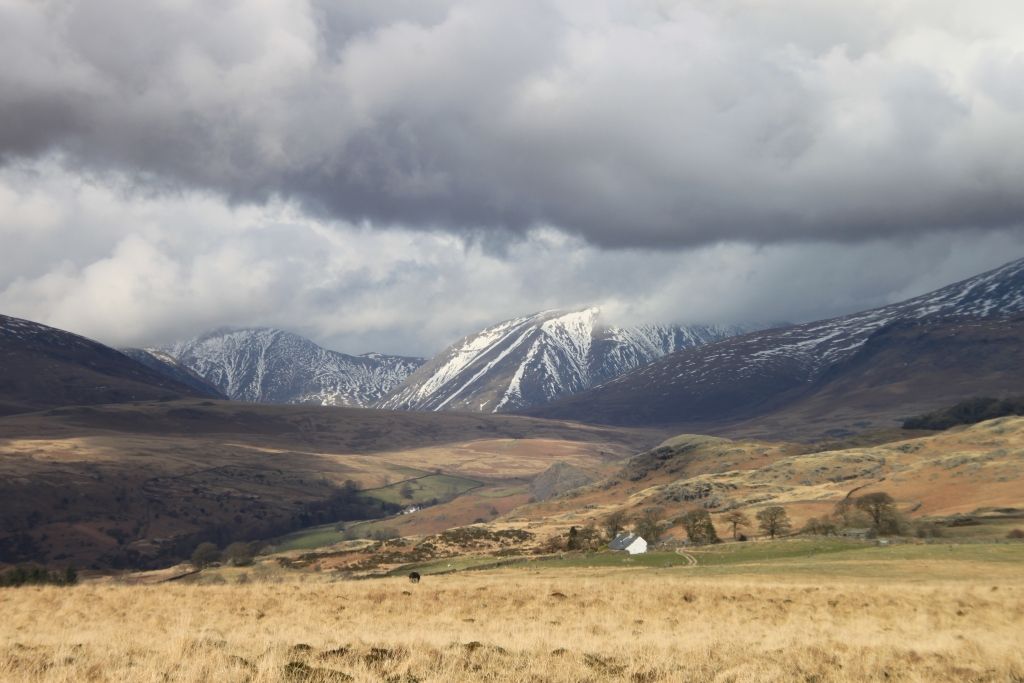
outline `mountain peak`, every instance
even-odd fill
[[[552,309],[503,321],[464,338],[451,346],[411,375],[404,385],[378,405],[383,408],[429,410],[463,410],[493,412],[507,412],[545,403],[557,397],[578,392],[675,350],[705,343],[739,332],[740,328],[719,328],[708,326],[645,325],[626,329],[602,324],[600,307],[588,306],[574,309]]]

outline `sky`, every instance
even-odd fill
[[[55,325],[119,346],[160,344],[222,326],[271,325],[293,330],[337,350],[431,355],[461,336],[500,320],[544,309],[601,305],[609,322],[754,323],[819,319],[898,301],[1024,256],[1024,13],[1017,0],[853,0],[498,0],[198,1],[184,0],[0,1],[0,312]]]

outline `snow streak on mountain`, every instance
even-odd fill
[[[272,328],[254,328],[235,330],[218,330],[188,341],[180,342],[161,349],[235,400],[272,403],[312,403],[326,405],[365,407],[373,405],[397,386],[414,370],[423,363],[423,359],[369,353],[357,357],[325,349],[298,335]]]
[[[954,320],[977,320],[1018,315],[1024,312],[1024,258],[997,269],[903,302],[836,318],[748,334],[672,354],[593,389],[532,412],[546,417],[600,421],[614,424],[681,423],[690,420],[720,420],[729,416],[766,410],[794,392],[805,389],[859,353],[874,336],[897,325],[918,321],[922,329]]]
[[[804,382],[813,379],[824,369],[852,355],[861,347],[874,332],[895,321],[936,317],[984,317],[992,315],[1006,315],[1024,312],[1024,259],[969,279],[900,303],[832,319],[752,334],[709,347],[698,353],[675,355],[619,381],[628,381],[634,377],[668,382],[672,384],[711,380],[721,383],[721,368],[730,368],[735,375],[754,374],[762,367],[781,363],[801,366]]]
[[[399,390],[378,405],[383,408],[423,410],[464,410],[494,412],[509,412],[545,403],[557,397],[578,392],[634,369],[668,353],[705,344],[739,333],[742,329],[710,326],[689,327],[649,325],[627,328],[607,327],[599,324],[599,308],[588,308],[576,311],[548,311],[503,322],[461,340],[418,369]]]

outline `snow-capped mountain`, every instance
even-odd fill
[[[698,420],[720,420],[732,416],[763,412],[821,380],[858,354],[873,337],[894,326],[916,321],[919,334],[926,335],[929,326],[949,325],[950,320],[978,320],[1024,313],[1024,258],[994,270],[903,302],[831,319],[753,333],[677,352],[576,396],[531,412],[538,415],[618,423],[679,423]]]
[[[423,363],[423,359],[372,353],[355,356],[325,349],[299,335],[271,328],[216,330],[191,340],[167,346],[157,350],[169,355],[216,387],[231,399],[253,402],[332,405],[364,407],[372,405],[387,394]]]
[[[649,325],[627,328],[601,325],[598,307],[572,311],[547,311],[502,322],[460,340],[412,374],[402,387],[377,405],[382,408],[424,410],[462,410],[492,412],[509,412],[546,403],[555,398],[581,391],[677,350],[701,345],[739,333],[742,329],[711,326],[665,326]]]

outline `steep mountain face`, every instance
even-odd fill
[[[839,382],[863,382],[867,376],[906,404],[949,401],[951,392],[999,392],[1003,386],[1024,380],[1024,366],[1004,363],[998,359],[1013,356],[1021,343],[1019,314],[1024,312],[1024,259],[907,301],[851,315],[778,329],[761,331],[674,353],[596,388],[531,412],[537,415],[618,424],[672,424],[730,422],[780,409],[796,401],[829,395],[840,410],[849,394],[835,390]],[[984,348],[988,364],[973,363],[969,374],[957,373],[968,366],[966,355]],[[928,372],[938,379],[957,375],[958,381],[926,381]],[[903,385],[886,385],[886,381],[903,375]],[[910,363],[910,358],[931,362]]]
[[[599,308],[589,308],[578,311],[548,311],[503,322],[461,340],[414,372],[402,387],[377,405],[382,408],[422,410],[463,410],[493,412],[510,412],[546,403],[558,397],[579,392],[677,350],[702,345],[738,333],[740,329],[708,326],[643,326],[628,328],[602,326],[599,322]]]
[[[211,394],[152,370],[114,349],[75,334],[26,320],[0,315],[0,415],[60,406],[113,403],[129,401],[211,396]]]
[[[325,349],[298,335],[269,327],[237,330],[221,330],[159,349],[204,379],[232,399],[252,402],[331,405],[361,407],[372,405],[386,395],[423,363],[422,359],[371,353],[353,356]]]
[[[223,399],[228,398],[219,389],[209,382],[165,352],[155,349],[126,348],[121,350],[122,353],[154,371],[175,381],[190,387],[198,393],[212,398]]]

